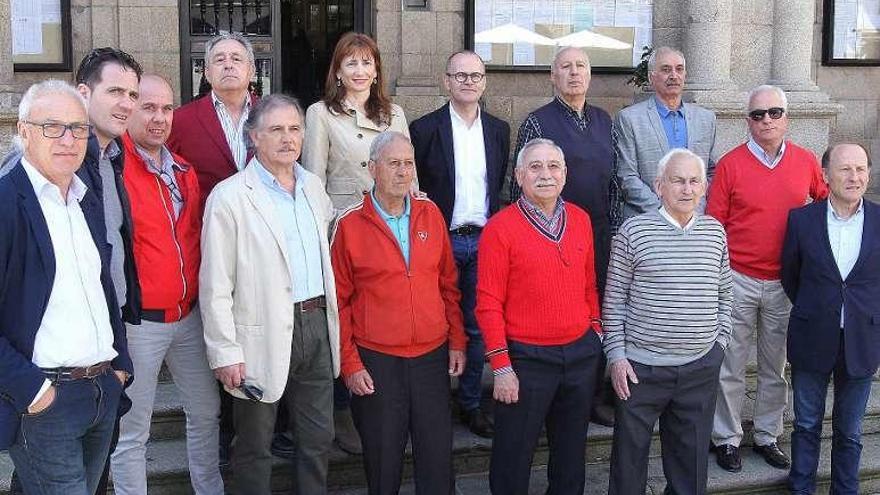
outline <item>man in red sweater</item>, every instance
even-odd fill
[[[417,493],[447,495],[452,492],[452,436],[449,376],[459,376],[464,368],[466,343],[455,262],[445,221],[438,207],[428,199],[409,195],[415,172],[414,150],[407,136],[390,130],[377,135],[371,146],[368,167],[375,184],[374,190],[365,194],[363,200],[341,214],[333,234],[331,250],[339,307],[342,375],[353,396],[351,406],[355,425],[361,437],[369,495],[398,493],[407,438],[411,436],[415,468],[415,480]]]
[[[563,151],[552,140],[537,138],[526,143],[517,155],[515,177],[523,192],[521,198],[488,220],[478,247],[477,319],[484,336],[488,358],[495,374],[494,392],[496,429],[490,467],[490,487],[494,494],[515,495],[528,493],[531,460],[542,428],[546,425],[550,451],[548,493],[581,494],[584,488],[585,448],[589,414],[602,350],[599,334],[601,330],[590,217],[581,209],[559,198],[567,177]]]
[[[782,432],[782,419],[787,397],[787,383],[784,377],[786,331],[791,305],[780,283],[780,257],[789,210],[828,196],[817,159],[812,152],[785,140],[787,125],[787,100],[783,90],[765,84],[750,91],[747,119],[750,135],[749,141],[731,150],[719,161],[709,193],[706,212],[721,222],[727,232],[734,287],[733,330],[720,374],[720,384],[713,427],[712,440],[717,462],[725,470],[736,473],[742,469],[739,447],[743,436],[741,413],[745,387],[745,370],[753,335],[757,329],[757,355],[758,375],[754,422],[754,449],[769,465],[782,469],[790,467],[790,458],[777,446],[777,438]]]

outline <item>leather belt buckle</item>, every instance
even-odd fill
[[[297,312],[303,313],[317,309],[324,308],[326,307],[326,300],[325,296],[318,296],[301,302],[295,303],[294,307]]]
[[[463,225],[455,229],[451,230],[452,235],[465,236],[474,235],[482,231],[482,227],[476,225],[468,224],[467,225]]]

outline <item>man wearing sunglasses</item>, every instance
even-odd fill
[[[490,439],[494,431],[493,425],[481,408],[482,378],[485,351],[482,336],[474,315],[477,268],[477,247],[482,229],[488,218],[500,208],[500,193],[506,174],[509,151],[510,125],[480,109],[480,99],[486,87],[485,67],[478,54],[468,51],[461,51],[449,56],[444,85],[449,94],[449,103],[413,122],[410,127],[420,187],[439,207],[445,218],[459,275],[457,283],[462,294],[461,305],[468,339],[466,368],[459,379],[457,395],[462,422],[476,435]]]
[[[709,192],[706,212],[721,222],[727,232],[734,287],[733,330],[721,370],[712,437],[717,463],[726,471],[737,472],[742,469],[739,447],[743,436],[741,412],[745,390],[745,372],[753,334],[757,331],[757,394],[754,417],[754,451],[773,467],[786,470],[790,465],[789,457],[777,446],[777,438],[782,432],[782,418],[786,403],[788,385],[784,376],[786,333],[791,305],[780,282],[780,260],[788,213],[792,209],[826,197],[828,193],[817,159],[812,152],[784,139],[788,125],[786,95],[776,86],[762,85],[749,92],[747,119],[750,137],[748,141],[727,153],[719,162]]]
[[[198,181],[194,168],[181,157],[169,151],[166,145],[173,119],[173,91],[167,81],[158,75],[146,74],[140,80],[138,103],[128,120],[127,132],[122,138],[124,162],[123,176],[132,214],[135,264],[138,270],[142,300],[141,320],[139,324],[126,324],[129,350],[138,378],[127,391],[133,407],[120,421],[119,440],[111,461],[115,493],[122,495],[146,495],[146,447],[159,371],[164,360],[182,394],[187,422],[187,447],[190,477],[194,493],[207,495],[222,493],[224,489],[218,466],[219,416],[220,400],[213,373],[208,364],[205,343],[197,304],[200,252],[201,210]]]

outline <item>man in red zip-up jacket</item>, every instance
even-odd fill
[[[119,441],[110,459],[115,493],[123,495],[146,495],[145,445],[149,437],[150,423],[159,370],[165,360],[177,386],[186,392],[182,397],[187,419],[187,445],[191,483],[196,495],[223,494],[224,488],[218,465],[219,416],[219,394],[208,362],[200,315],[196,304],[200,258],[201,205],[198,180],[193,167],[165,146],[173,119],[173,93],[169,84],[158,75],[143,75],[140,84],[140,98],[129,122],[128,131],[122,138],[125,163],[123,178],[130,202],[133,222],[133,249],[142,295],[141,325],[126,324],[129,350],[138,379],[127,389],[133,408],[121,419]]]
[[[369,170],[376,184],[372,192],[365,194],[363,202],[351,207],[340,216],[333,235],[331,251],[339,305],[342,374],[352,394],[352,415],[362,439],[369,494],[397,493],[407,437],[412,436],[416,486],[420,493],[448,495],[453,487],[449,376],[459,376],[464,369],[466,340],[460,306],[456,267],[444,219],[435,203],[409,194],[415,171],[413,146],[404,134],[388,130],[375,138],[370,150]]]

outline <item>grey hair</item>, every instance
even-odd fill
[[[672,48],[668,46],[662,46],[655,49],[651,54],[648,60],[647,67],[648,65],[648,71],[653,72],[656,68],[656,61],[661,55],[672,54],[678,55],[682,60],[686,66],[686,59],[683,53],[679,50]]]
[[[402,140],[411,146],[413,146],[409,138],[402,132],[386,130],[377,135],[372,142],[369,151],[369,160],[377,163],[383,150],[394,141],[398,140]]]
[[[269,112],[282,107],[291,107],[296,110],[301,119],[304,119],[304,111],[299,101],[294,97],[285,94],[275,93],[262,98],[252,107],[244,124],[244,133],[251,145],[249,136],[250,132],[255,131],[261,127],[264,115]]]
[[[230,40],[238,42],[245,48],[250,63],[253,67],[255,64],[255,58],[253,46],[247,37],[240,33],[234,32],[230,32],[217,35],[205,43],[205,59],[206,63],[210,61],[212,52],[216,46],[218,44],[223,41]]]
[[[18,108],[18,121],[28,121],[34,102],[39,99],[49,95],[64,95],[70,97],[79,103],[86,115],[88,111],[87,105],[85,100],[79,92],[71,85],[65,81],[54,79],[50,79],[31,85],[27,90],[20,101]],[[18,149],[22,149],[20,138],[17,134],[13,139],[13,143]]]
[[[545,138],[534,138],[526,143],[517,154],[515,165],[515,170],[518,170],[524,166],[524,157],[527,151],[539,145],[545,145],[553,147],[561,156],[563,164],[565,163],[564,152],[553,140]]]
[[[663,156],[658,163],[657,167],[656,176],[659,180],[665,178],[665,175],[668,164],[674,160],[684,158],[696,161],[700,167],[700,177],[703,184],[707,183],[706,166],[704,161],[700,156],[685,148],[673,148]]]
[[[564,51],[571,49],[579,51],[584,57],[586,61],[589,72],[592,72],[591,63],[589,56],[586,51],[580,48],[573,46],[560,46],[555,50],[553,61],[551,67],[551,71],[555,71],[559,57]]]
[[[788,104],[787,96],[784,91],[780,88],[774,85],[764,84],[765,85],[760,85],[750,90],[748,95],[747,104],[750,106],[753,99],[756,95],[766,92],[775,92],[779,97],[782,102],[783,109],[787,110]]]

